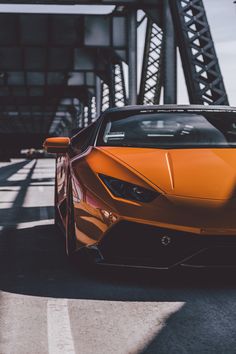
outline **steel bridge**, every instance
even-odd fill
[[[40,147],[45,136],[69,134],[72,129],[82,128],[97,118],[102,111],[109,107],[131,104],[159,104],[161,97],[164,103],[177,103],[177,49],[180,53],[190,103],[216,105],[229,104],[204,5],[203,0],[88,0],[69,1],[65,0],[43,0],[36,3],[55,4],[114,5],[114,9],[109,15],[63,14],[30,14],[8,13],[0,13],[0,149],[17,150],[24,147]],[[138,86],[138,51],[137,46],[138,32],[141,27],[147,32],[142,57],[141,80]],[[32,0],[7,1],[1,0],[0,3],[19,3],[32,4],[37,2]]]

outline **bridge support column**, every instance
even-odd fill
[[[96,80],[96,117],[98,118],[100,116],[102,109],[101,105],[102,99],[101,100],[102,90],[101,84],[101,80],[97,75]]]
[[[131,106],[137,104],[137,12],[134,8],[133,10],[131,10],[128,16],[128,53],[129,75],[129,98],[128,102]]]
[[[164,15],[163,13],[164,27],[163,39],[164,43],[164,63],[163,67],[164,71],[163,75],[164,77],[164,104],[173,104],[177,103],[177,65],[176,46],[175,31],[173,22],[171,12],[169,5],[169,0],[163,0],[163,7]]]

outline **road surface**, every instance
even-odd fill
[[[64,241],[53,226],[53,193],[54,159],[44,159],[28,161],[18,159],[8,163],[0,163],[0,354],[123,354],[152,353],[156,354],[215,353],[236,353],[236,272],[230,271],[170,273],[153,271],[121,270],[99,270],[87,274],[69,264],[64,251]]]

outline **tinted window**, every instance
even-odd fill
[[[83,129],[77,134],[72,138],[72,141],[73,147],[77,149],[82,151],[86,149],[89,145],[91,138],[93,134],[96,123],[95,122],[88,126],[88,127]]]
[[[127,146],[140,147],[173,148],[196,147],[236,147],[236,114],[228,112],[224,113],[215,113],[211,112],[203,113],[184,113],[172,112],[170,113],[144,113],[132,115],[121,118],[116,115],[107,116],[100,131],[98,141],[98,145],[107,146]]]

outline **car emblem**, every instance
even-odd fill
[[[171,238],[168,236],[163,236],[161,239],[161,244],[164,246],[168,246],[171,242]]]

